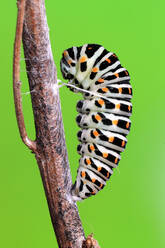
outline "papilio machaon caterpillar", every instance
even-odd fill
[[[81,129],[77,135],[80,142],[77,149],[81,157],[79,161],[79,167],[77,173],[77,178],[75,183],[72,188],[72,195],[74,200],[81,200],[96,194],[99,190],[103,189],[107,181],[113,173],[113,168],[116,168],[121,158],[120,154],[125,148],[127,142],[126,135],[129,133],[131,122],[129,118],[132,112],[132,105],[130,101],[132,97],[132,88],[130,84],[130,77],[128,71],[122,67],[118,57],[113,53],[106,50],[103,46],[96,44],[86,44],[79,47],[71,47],[63,52],[63,56],[60,63],[61,69],[64,79],[71,80],[70,86],[73,85],[72,91],[77,92],[83,92],[84,99],[79,101],[77,104],[77,110],[79,114],[76,119],[78,125]]]

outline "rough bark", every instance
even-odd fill
[[[49,37],[49,32],[46,17],[44,0],[18,0],[18,15],[14,53],[13,76],[13,84],[16,115],[19,129],[22,140],[35,155],[40,171],[44,187],[53,226],[59,247],[66,248],[72,247],[77,248],[82,247],[86,247],[86,243],[83,230],[79,216],[76,203],[72,200],[70,192],[72,184],[66,147],[64,133],[57,82],[57,73],[52,54]],[[32,141],[28,138],[25,127],[22,109],[21,99],[20,66],[19,68],[20,56],[21,36],[22,38],[27,72],[31,96],[36,133],[36,140]],[[96,247],[92,245],[88,247]]]

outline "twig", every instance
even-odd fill
[[[25,0],[21,0],[17,2],[18,9],[17,24],[16,29],[16,33],[14,47],[13,69],[13,86],[14,96],[15,108],[18,126],[21,138],[25,145],[34,152],[36,151],[36,143],[28,138],[27,133],[25,127],[24,118],[22,109],[21,92],[20,70],[20,54],[21,44],[22,38],[23,24],[25,9]]]

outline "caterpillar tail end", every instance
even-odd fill
[[[75,185],[76,187],[75,183],[72,187],[71,192],[72,200],[76,202],[77,201],[82,201],[83,199],[82,198],[78,196],[78,193],[76,188]]]

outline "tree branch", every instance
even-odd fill
[[[84,234],[78,212],[76,203],[72,199],[70,192],[72,184],[68,159],[65,141],[57,81],[57,74],[53,59],[49,37],[49,32],[46,18],[44,0],[18,0],[18,14],[14,52],[13,79],[14,98],[17,120],[20,134],[23,141],[35,154],[40,171],[44,187],[53,226],[59,247],[64,248],[79,247],[97,247],[92,236],[88,237],[85,242]],[[32,105],[34,117],[36,133],[36,141],[31,141],[27,136],[24,121],[21,100],[20,67],[20,46],[23,38],[23,44],[28,78],[31,95]],[[91,245],[89,242],[91,239]]]

